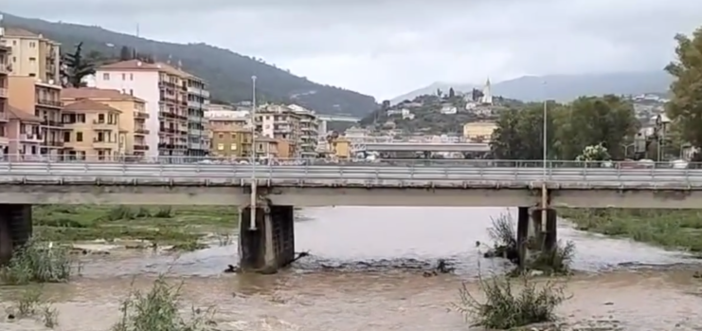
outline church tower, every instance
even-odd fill
[[[492,105],[493,103],[493,98],[491,92],[491,86],[490,79],[488,78],[484,87],[482,91],[483,97],[482,95],[481,102],[483,104]]]

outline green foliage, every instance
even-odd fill
[[[84,87],[83,78],[95,74],[95,62],[91,61],[90,59],[83,56],[83,43],[81,42],[76,45],[73,53],[64,53],[62,57],[62,63],[65,68],[62,68],[62,77],[67,87],[73,87],[75,88]],[[100,57],[99,53],[93,51],[92,56],[93,58]]]
[[[465,282],[459,290],[460,302],[455,305],[456,310],[462,314],[467,322],[473,326],[477,326],[489,329],[511,329],[537,323],[554,322],[557,318],[554,310],[568,298],[564,293],[564,286],[549,280],[542,283],[537,282],[525,275],[520,277],[521,282],[520,286],[515,286],[511,278],[500,276],[496,276],[486,279],[479,277],[479,288],[486,298],[482,301],[474,297]]]
[[[122,319],[113,327],[112,331],[198,331],[211,330],[214,323],[212,319],[213,311],[209,309],[204,311],[193,308],[191,314],[188,318],[181,316],[180,308],[181,302],[181,289],[182,283],[175,285],[169,285],[163,275],[153,282],[151,290],[145,293],[134,289],[123,302],[120,308]]]
[[[376,109],[378,105],[373,97],[341,88],[315,83],[303,77],[293,75],[289,70],[281,69],[260,59],[242,55],[229,50],[201,43],[191,44],[179,44],[160,42],[121,33],[109,31],[99,27],[64,23],[54,23],[36,19],[29,19],[6,14],[3,22],[6,26],[26,29],[66,45],[75,45],[82,42],[84,51],[96,51],[111,59],[119,59],[122,45],[147,54],[154,60],[166,62],[170,55],[174,61],[181,61],[185,70],[206,80],[214,97],[230,103],[251,100],[252,83],[251,76],[257,75],[257,87],[260,99],[272,102],[292,102],[317,111],[323,114],[348,114],[361,117]]]
[[[677,59],[666,67],[666,71],[674,77],[671,86],[672,97],[667,106],[667,113],[677,127],[682,138],[696,147],[702,146],[702,100],[702,27],[693,32],[692,38],[681,34],[675,37],[677,44],[676,50]]]
[[[617,159],[623,158],[624,151],[621,145],[638,130],[638,124],[634,112],[633,105],[621,98],[609,94],[602,97],[582,97],[569,104],[549,103],[547,109],[547,137],[548,159],[574,160],[588,146],[601,145],[607,149],[612,158]],[[538,160],[543,158],[543,104],[530,103],[519,109],[514,109],[502,112],[496,122],[497,126],[492,138],[491,147],[495,158],[517,160]]]
[[[0,279],[7,284],[26,284],[33,283],[64,282],[69,280],[74,270],[74,262],[71,258],[69,250],[65,247],[57,245],[45,244],[35,237],[29,240],[27,244],[14,254],[7,266],[3,267],[0,271]]]

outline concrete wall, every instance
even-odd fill
[[[23,245],[27,242],[32,232],[32,210],[31,205],[23,204],[0,204],[0,264],[7,262],[12,256],[14,249]]]
[[[245,208],[241,209],[239,244],[240,267],[245,271],[252,271],[264,273],[274,273],[293,262],[295,258],[294,245],[294,206],[283,206],[267,205],[256,209],[256,230],[250,230],[251,208]]]
[[[260,187],[259,191],[274,205],[281,205],[302,207],[337,206],[438,206],[493,207],[534,206],[541,202],[540,189],[442,189],[420,188],[377,189],[357,188],[267,188]],[[111,186],[104,182],[102,186],[88,185],[4,185],[0,192],[0,203],[25,204],[52,204],[165,205],[245,205],[251,200],[248,191],[249,187],[158,186]],[[551,207],[594,208],[616,207],[621,208],[681,208],[702,209],[702,191],[657,191],[651,190],[629,191],[605,190],[558,190],[551,190]]]

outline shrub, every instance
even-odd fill
[[[146,293],[134,289],[123,302],[120,308],[122,315],[121,321],[113,327],[112,331],[200,331],[209,330],[213,323],[211,318],[213,314],[212,310],[208,309],[204,312],[198,309],[192,309],[192,316],[186,319],[181,316],[180,309],[181,289],[182,283],[175,285],[169,285],[163,275],[153,282],[151,289]]]
[[[41,315],[41,319],[44,325],[49,328],[53,328],[58,325],[58,311],[48,302],[44,302],[42,299],[42,291],[41,287],[32,286],[27,288],[24,288],[19,297],[7,310],[8,316],[11,318],[21,318],[36,317],[37,315]]]
[[[46,244],[42,244],[36,237],[30,239],[27,243],[14,254],[7,265],[0,270],[0,277],[6,284],[26,284],[34,282],[38,283],[57,282],[64,282],[69,280],[72,274],[74,265],[74,261],[71,256],[68,248],[50,243]]]
[[[520,278],[522,282],[519,288],[513,284],[510,278],[503,276],[495,276],[487,280],[479,276],[479,288],[485,295],[484,302],[479,301],[470,292],[464,282],[459,290],[460,302],[455,305],[456,310],[462,314],[467,322],[474,326],[478,326],[490,329],[510,329],[537,323],[553,322],[557,319],[555,308],[569,298],[564,295],[564,286],[551,281],[547,281],[540,284],[523,274]]]

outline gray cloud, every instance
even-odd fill
[[[387,98],[435,81],[481,82],[490,76],[494,81],[529,74],[577,73],[660,69],[671,59],[674,33],[688,33],[702,23],[702,0],[536,0],[445,0],[437,1],[415,0],[175,0],[111,0],[4,0],[3,10],[21,15],[99,25],[124,32],[133,32],[137,23],[146,37],[181,42],[202,41],[229,48],[237,52],[258,57],[316,81],[337,85]]]

